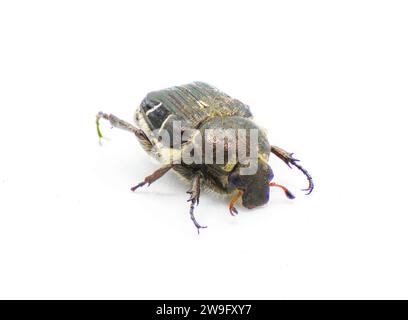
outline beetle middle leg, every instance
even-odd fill
[[[198,207],[200,194],[201,184],[201,179],[202,177],[200,173],[198,173],[193,176],[191,183],[191,187],[189,191],[186,192],[190,194],[190,197],[188,201],[189,202],[191,202],[190,207],[190,217],[197,229],[197,230],[199,234],[200,230],[206,228],[206,226],[201,226],[197,221],[195,218],[194,214],[194,210],[197,205]]]
[[[271,146],[271,152],[273,153],[283,161],[290,167],[288,168],[292,168],[291,165],[295,166],[297,168],[307,177],[309,185],[308,188],[302,190],[308,192],[305,194],[310,194],[312,191],[314,187],[313,181],[311,176],[306,169],[305,169],[297,163],[298,159],[293,158],[293,153],[288,152],[283,149],[276,146]]]

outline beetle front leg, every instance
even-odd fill
[[[171,169],[175,166],[172,164],[168,164],[170,165],[166,165],[160,168],[150,175],[145,178],[144,181],[141,182],[135,186],[131,188],[131,191],[135,191],[136,189],[145,185],[146,184],[148,184],[148,186],[152,183],[160,178],[165,174]]]
[[[188,201],[189,202],[191,202],[190,207],[190,217],[197,229],[198,233],[200,233],[200,229],[203,229],[207,227],[205,226],[201,226],[197,221],[195,218],[194,214],[194,210],[197,205],[198,207],[200,194],[201,184],[201,174],[196,174],[192,179],[191,186],[190,190],[186,192],[190,194],[190,197]]]
[[[238,210],[235,207],[236,202],[241,198],[244,193],[242,190],[238,190],[238,192],[233,197],[230,202],[229,207],[230,214],[233,216],[237,214],[238,214]]]
[[[298,159],[293,158],[293,153],[290,153],[281,148],[275,146],[271,146],[271,152],[273,153],[283,161],[290,167],[288,168],[292,168],[291,165],[295,166],[297,168],[307,177],[309,185],[308,188],[302,190],[307,192],[307,196],[309,194],[313,191],[314,187],[313,181],[311,176],[306,169],[305,169],[297,163]]]
[[[269,186],[272,187],[277,187],[281,189],[286,193],[284,194],[288,197],[287,198],[291,199],[295,199],[295,196],[285,187],[281,185],[274,182],[269,183]]]

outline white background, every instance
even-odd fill
[[[150,1],[2,1],[0,5],[0,148],[0,298],[215,298],[262,298],[408,298],[407,134],[408,78],[408,5],[403,1]],[[133,136],[103,123],[102,130],[111,139],[99,147],[95,126],[95,115],[100,109],[131,121],[135,109],[147,92],[195,80],[205,81],[250,105],[259,124],[267,128],[272,143],[294,152],[313,176],[316,186],[314,193],[306,198],[300,190],[307,183],[300,172],[288,168],[273,156],[271,161],[276,181],[288,186],[298,197],[293,201],[287,200],[279,189],[273,189],[270,202],[263,208],[248,210],[241,207],[238,217],[230,217],[226,201],[204,194],[197,210],[197,219],[208,227],[199,237],[188,216],[186,186],[171,173],[149,187],[132,194],[129,188],[159,167],[143,151]]]

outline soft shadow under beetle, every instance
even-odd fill
[[[151,184],[172,169],[180,176],[189,182],[190,216],[198,231],[203,227],[195,220],[194,209],[199,203],[200,191],[203,187],[219,194],[232,196],[228,211],[233,215],[238,212],[234,205],[240,198],[244,207],[252,208],[266,204],[269,199],[269,187],[280,187],[289,199],[294,199],[293,195],[287,188],[272,181],[273,173],[268,163],[270,153],[274,154],[289,166],[293,165],[306,175],[309,185],[305,190],[309,195],[314,188],[312,179],[308,172],[298,164],[293,155],[278,147],[269,144],[265,132],[254,123],[251,111],[248,106],[207,84],[199,81],[149,93],[135,112],[135,127],[111,114],[101,112],[97,114],[97,132],[101,139],[102,135],[99,126],[100,117],[109,120],[112,126],[124,129],[135,134],[144,149],[163,164],[160,168],[131,189],[133,191],[142,186]],[[256,132],[255,144],[251,142],[253,132]],[[257,163],[251,172],[251,162]]]

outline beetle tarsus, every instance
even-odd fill
[[[196,206],[198,206],[199,202],[201,186],[200,184],[201,180],[201,176],[200,174],[196,174],[192,179],[191,186],[190,190],[186,192],[191,195],[187,202],[191,202],[190,207],[190,217],[197,229],[199,235],[201,229],[203,229],[207,227],[205,226],[201,226],[197,221],[195,218],[194,214],[194,210]]]
[[[154,172],[150,175],[145,178],[143,182],[141,182],[135,186],[130,189],[133,191],[134,191],[138,188],[143,186],[146,184],[148,184],[148,186],[160,178],[165,174],[171,169],[175,166],[172,164],[169,165],[166,165],[160,168]]]
[[[201,226],[197,221],[194,215],[194,211],[196,204],[196,199],[192,199],[191,201],[190,210],[190,217],[194,224],[197,229],[198,234],[200,234],[200,229],[204,229],[208,227],[206,226]]]
[[[135,190],[145,185],[146,183],[147,182],[142,182],[137,185],[132,187],[131,188],[130,190],[134,192],[135,191],[137,191]]]
[[[269,183],[269,186],[272,187],[278,187],[282,189],[285,193],[286,197],[290,199],[295,199],[295,196],[285,187],[281,185],[274,182]]]
[[[275,146],[271,146],[271,152],[273,153],[288,165],[289,168],[292,168],[291,165],[295,166],[298,169],[307,177],[308,183],[309,184],[307,188],[301,190],[306,192],[306,195],[308,195],[313,191],[314,187],[313,181],[311,176],[306,169],[305,169],[300,165],[297,163],[299,160],[294,158],[292,153],[290,153],[281,148]]]
[[[188,202],[192,202],[194,198],[195,200],[196,198],[196,203],[198,206],[199,202],[199,197],[197,197],[197,195],[192,191],[188,191],[185,193],[190,194],[190,198],[186,201]]]

